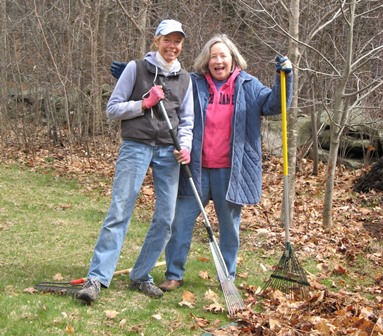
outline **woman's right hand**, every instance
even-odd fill
[[[148,97],[143,99],[143,106],[145,109],[149,109],[154,106],[158,104],[159,101],[165,98],[165,95],[161,85],[157,85],[153,87],[152,87],[149,93],[149,95]]]

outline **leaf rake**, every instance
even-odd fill
[[[280,82],[281,90],[282,125],[283,160],[284,184],[283,193],[284,213],[285,235],[285,250],[269,279],[263,287],[260,293],[264,293],[267,288],[277,289],[292,296],[295,295],[305,298],[307,296],[309,284],[304,270],[301,266],[295,254],[290,242],[289,223],[290,218],[289,213],[288,184],[288,162],[287,139],[286,101],[286,75],[284,71],[280,71],[281,83]]]
[[[66,294],[75,296],[80,289],[82,288],[82,284],[86,282],[86,278],[78,278],[80,279],[75,279],[68,282],[42,282],[38,284],[34,287],[37,291],[45,293],[55,293],[61,295],[66,295]],[[129,268],[121,270],[113,272],[113,276],[125,274],[129,274],[133,268]],[[164,266],[166,263],[165,261],[161,261],[156,263],[154,267]]]

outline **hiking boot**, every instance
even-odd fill
[[[163,291],[157,287],[154,283],[148,282],[139,282],[131,281],[129,285],[127,286],[129,289],[141,291],[144,294],[150,297],[155,298],[159,298],[163,296]]]
[[[179,288],[183,284],[183,280],[165,280],[161,285],[160,283],[159,288],[163,291],[172,291]]]
[[[81,290],[79,290],[76,296],[77,298],[87,304],[89,304],[94,301],[98,299],[101,289],[101,285],[99,281],[94,278],[91,278],[86,281]]]

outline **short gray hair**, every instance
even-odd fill
[[[247,63],[240,53],[238,49],[232,41],[228,37],[226,34],[218,34],[213,37],[205,44],[200,53],[197,57],[194,63],[194,69],[197,73],[202,74],[209,72],[208,64],[209,62],[211,49],[214,44],[219,43],[223,43],[227,46],[230,51],[231,55],[233,59],[233,67],[238,66],[242,70],[246,70],[247,66]]]

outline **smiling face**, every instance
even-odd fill
[[[154,39],[154,43],[157,48],[159,52],[166,62],[171,63],[180,55],[182,49],[184,38],[182,34],[177,32],[174,32],[167,35],[157,37]]]
[[[219,42],[215,44],[211,47],[210,53],[210,57],[208,65],[211,76],[215,79],[221,81],[225,80],[229,78],[231,74],[233,59],[229,49],[224,43]]]

